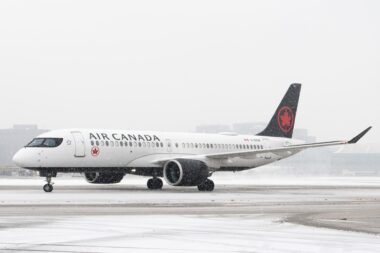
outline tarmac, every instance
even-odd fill
[[[355,238],[360,241],[370,239],[369,247],[359,248],[357,252],[375,252],[380,249],[380,243],[371,244],[380,240],[380,180],[368,178],[364,180],[340,180],[324,183],[314,180],[300,184],[269,181],[258,184],[236,183],[229,185],[228,181],[218,184],[214,192],[200,192],[195,188],[179,188],[166,186],[161,190],[155,191],[147,190],[144,184],[135,181],[130,184],[126,182],[118,185],[90,185],[77,179],[57,181],[53,193],[44,193],[41,189],[43,182],[38,180],[0,181],[0,243],[0,250],[17,251],[23,250],[28,251],[37,249],[34,243],[28,244],[14,237],[10,238],[4,237],[5,233],[16,233],[18,229],[34,229],[53,224],[58,220],[87,219],[89,224],[95,225],[94,221],[111,219],[110,224],[126,221],[130,225],[139,219],[144,224],[160,219],[183,230],[183,219],[193,219],[195,223],[203,224],[210,217],[219,221],[222,230],[226,223],[233,222],[232,227],[240,227],[248,222],[268,222],[266,229],[272,232],[279,228],[284,229],[289,236],[300,229],[310,229],[310,234],[320,231],[337,233],[339,239],[332,244],[325,245],[327,250],[336,249],[356,252],[354,248],[342,242],[342,238]],[[314,239],[307,243],[306,252],[310,249],[314,252],[310,245],[318,246],[321,242]],[[252,252],[252,248],[242,248],[237,247],[227,251],[243,251]],[[108,252],[110,248],[99,247],[94,252]],[[204,236],[217,236],[220,231],[216,229],[211,233]],[[258,247],[254,252],[267,252],[267,249]],[[73,252],[92,252],[88,249],[81,251],[74,247]],[[170,239],[174,231],[168,230],[166,235]],[[165,251],[170,248],[165,247],[155,249]],[[14,243],[23,248],[10,247]],[[153,229],[159,230],[163,226],[158,226]],[[243,233],[252,233],[249,229]],[[52,244],[43,244],[44,248]],[[251,229],[255,231],[256,224]],[[145,250],[138,247],[134,249]],[[6,244],[7,239],[10,244]]]

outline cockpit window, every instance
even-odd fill
[[[63,142],[63,138],[36,138],[32,140],[26,147],[46,147],[50,148],[57,147]]]

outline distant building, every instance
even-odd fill
[[[216,124],[212,125],[201,125],[196,127],[196,132],[201,133],[213,133],[226,132],[230,132],[231,130],[230,126],[226,125],[221,125]]]
[[[332,157],[331,162],[331,167],[333,171],[343,175],[350,176],[380,176],[380,154],[372,153],[337,153]]]
[[[253,135],[255,135],[259,133],[264,130],[267,124],[262,122],[248,122],[244,123],[240,123],[234,124],[232,126],[232,131],[240,134]]]
[[[12,158],[15,153],[21,148],[31,141],[35,137],[40,134],[49,131],[47,130],[38,129],[37,125],[14,125],[13,128],[7,129],[0,129],[0,166],[12,166]]]

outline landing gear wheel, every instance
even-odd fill
[[[46,192],[52,192],[53,190],[53,186],[50,184],[46,184],[43,186],[43,190]]]
[[[206,180],[206,181],[199,185],[198,186],[198,190],[201,191],[208,191],[210,192],[214,190],[215,185],[213,181],[209,179]]]
[[[161,179],[159,178],[152,178],[147,181],[147,185],[148,189],[154,190],[161,189],[162,189],[163,185],[163,183]]]

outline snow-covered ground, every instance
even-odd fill
[[[55,192],[47,194],[42,191],[43,180],[39,178],[24,179],[4,178],[0,180],[0,252],[176,252],[380,252],[380,236],[370,232],[378,230],[380,211],[377,204],[380,199],[380,178],[265,178],[233,181],[227,177],[212,177],[218,186],[213,193],[198,192],[196,188],[176,188],[165,185],[162,191],[150,191],[145,188],[146,178],[131,177],[117,185],[90,185],[81,178],[55,178]],[[361,227],[373,225],[369,233],[355,232],[347,230],[361,231]],[[301,225],[304,213],[308,226]],[[346,230],[324,228],[332,225]],[[323,223],[312,223],[314,218]],[[351,229],[351,224],[362,224]],[[80,208],[82,212],[75,213]],[[293,216],[293,221],[287,219]]]
[[[295,185],[316,186],[320,185],[333,186],[331,185],[342,186],[380,186],[380,177],[298,177],[294,176],[284,177],[258,177],[244,176],[243,174],[226,172],[213,175],[211,179],[218,185],[222,184],[235,185]],[[23,185],[38,185],[42,186],[44,182],[44,178],[36,177],[0,177],[0,186]],[[87,183],[83,177],[78,176],[76,177],[61,177],[53,178],[53,181],[61,185],[92,185]],[[127,185],[134,184],[132,185],[140,184],[144,187],[149,177],[143,177],[131,175],[126,175],[122,182],[115,185]]]
[[[314,228],[278,222],[274,219],[263,216],[227,216],[223,217],[211,216],[184,216],[180,215],[140,216],[131,216],[69,217],[61,218],[43,217],[30,219],[21,217],[9,219],[0,218],[1,225],[0,234],[0,252],[7,252],[44,252],[200,252],[359,252],[380,252],[380,237],[373,235],[318,228]]]
[[[172,187],[165,184],[163,191],[150,191],[146,189],[146,178],[138,177],[130,177],[119,184],[113,185],[93,185],[88,183],[82,178],[55,178],[54,192],[50,194],[43,192],[42,187],[45,182],[41,178],[19,179],[9,178],[0,180],[0,205],[19,204],[19,205],[38,204],[127,204],[149,203],[153,204],[200,203],[225,203],[226,201],[244,203],[260,203],[271,202],[280,200],[288,202],[307,201],[314,202],[333,197],[330,191],[325,192],[322,187],[336,187],[333,196],[335,200],[348,201],[356,196],[377,197],[379,192],[371,190],[371,187],[380,187],[380,178],[309,178],[287,179],[281,178],[261,179],[235,182],[225,178],[213,178],[216,183],[216,188],[214,192],[198,192],[197,187]],[[293,187],[302,187],[307,186],[302,192],[304,194],[294,194]],[[343,186],[358,187],[366,187],[358,191],[349,191]],[[246,187],[251,187],[251,191],[246,191]],[[311,194],[313,198],[304,198]]]

